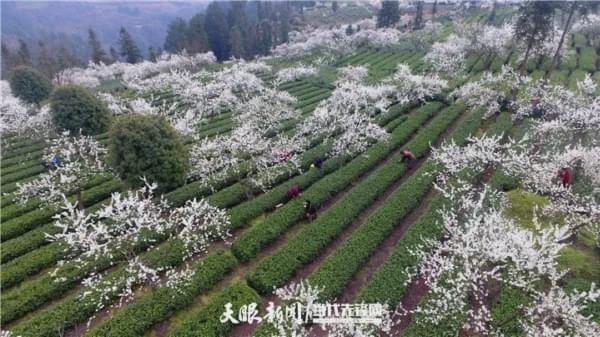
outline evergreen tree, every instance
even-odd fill
[[[171,53],[179,53],[186,48],[187,44],[187,37],[188,29],[186,21],[183,19],[178,17],[173,20],[168,26],[166,38],[164,44],[164,50],[165,50]]]
[[[44,42],[40,40],[38,43],[38,48],[39,52],[38,53],[37,66],[40,71],[48,78],[52,78],[57,71],[57,66],[56,61],[50,53],[47,48]]]
[[[272,34],[272,26],[268,20],[263,20],[259,26],[258,33],[259,37],[258,41],[257,50],[259,54],[264,55],[268,54],[271,48],[273,43]]]
[[[553,20],[554,4],[546,1],[530,1],[521,5],[515,26],[515,40],[524,42],[526,47],[526,53],[520,67],[522,74],[525,70],[529,59],[530,53],[533,48],[540,45],[550,36],[553,29]]]
[[[416,12],[413,29],[416,30],[421,29],[423,26],[423,1],[418,1],[417,4],[416,8]]]
[[[489,16],[488,17],[488,23],[492,24],[495,19],[496,15],[497,7],[497,1],[495,0],[494,1],[492,5],[492,9]]]
[[[338,3],[337,1],[333,1],[332,4],[331,8],[333,12],[337,12],[337,11],[339,8]]]
[[[96,34],[93,29],[89,29],[88,33],[89,37],[88,36],[88,41],[91,51],[91,58],[92,62],[97,64],[101,62],[108,63],[108,59],[107,55],[105,51],[102,47],[100,42],[99,42]]]
[[[72,52],[63,45],[59,45],[57,53],[56,58],[57,69],[55,70],[58,72],[65,69],[69,68],[82,66],[81,60]]]
[[[1,44],[1,69],[0,74],[2,75],[2,79],[6,79],[6,78],[10,77],[10,74],[17,64],[16,55],[10,51],[10,50],[3,41]]]
[[[155,50],[154,47],[150,46],[148,49],[148,59],[152,62],[156,62],[157,58],[157,55]]]
[[[120,55],[124,57],[126,62],[131,63],[135,63],[139,62],[142,58],[141,52],[134,40],[127,30],[122,26],[119,33],[119,49]]]
[[[278,40],[282,43],[285,43],[289,41],[290,21],[290,12],[289,7],[287,1],[285,6],[281,13],[280,20],[280,40]]]
[[[238,58],[243,58],[245,54],[243,42],[243,37],[240,28],[236,26],[234,26],[231,31],[230,37],[231,39],[231,52],[234,57],[240,59]]]
[[[227,18],[220,4],[216,2],[211,2],[207,8],[205,20],[205,29],[210,47],[218,60],[225,60],[229,58],[231,50],[229,35],[229,27],[227,22]]]
[[[32,64],[31,60],[31,56],[29,48],[25,41],[21,39],[18,40],[19,44],[19,48],[17,52],[17,65],[30,65]]]
[[[354,32],[353,28],[351,24],[349,24],[346,29],[345,32],[347,36],[348,34],[348,36],[353,34]]]
[[[195,14],[189,21],[187,28],[187,44],[186,49],[192,54],[196,53],[205,52],[209,50],[206,32],[204,27],[205,25],[204,20],[204,14]]]
[[[109,127],[111,115],[108,107],[105,102],[100,99],[90,90],[84,87],[73,85],[66,85],[56,89],[52,95],[50,101],[53,122],[61,129],[69,130],[73,133],[81,132],[86,135],[94,135],[105,132]]]
[[[437,6],[438,2],[439,1],[435,0],[432,7],[432,19],[435,18],[435,17],[437,13]]]
[[[111,63],[113,63],[119,61],[119,56],[117,50],[113,47],[111,46],[109,50],[110,55],[111,59]]]
[[[398,22],[400,17],[400,14],[398,1],[382,1],[382,6],[378,13],[377,18],[377,27],[379,28],[392,26]]]
[[[45,77],[42,73],[29,66],[20,66],[15,68],[9,82],[12,93],[17,97],[28,103],[34,103],[38,105],[49,96],[52,90],[52,84],[50,80]]]
[[[142,182],[139,177],[144,176],[149,180],[158,184],[159,191],[163,192],[171,190],[185,183],[187,171],[189,167],[188,154],[183,140],[177,132],[162,116],[152,115],[127,114],[117,118],[110,128],[107,161],[121,178],[133,186],[139,186]]]

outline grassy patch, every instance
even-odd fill
[[[558,260],[560,267],[570,269],[570,278],[586,280],[591,281],[600,279],[600,260],[593,250],[583,249],[579,249],[572,246],[562,248],[561,254]]]
[[[533,213],[536,208],[540,209],[546,206],[549,202],[547,198],[533,193],[524,191],[520,189],[518,189],[507,192],[508,201],[508,205],[504,210],[506,215],[517,222],[521,226],[528,229],[534,229],[535,227],[533,223]],[[543,219],[538,219],[544,223]]]

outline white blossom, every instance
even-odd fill
[[[16,196],[21,203],[26,203],[31,197],[39,197],[42,201],[52,204],[61,203],[65,194],[80,192],[85,184],[98,175],[108,173],[102,157],[106,154],[106,149],[97,142],[93,137],[83,135],[73,136],[66,130],[56,138],[52,139],[50,147],[45,150],[44,161],[48,163],[53,163],[48,171],[41,174],[35,179],[31,181],[17,184]]]
[[[297,80],[302,78],[314,76],[318,75],[318,70],[313,67],[301,66],[303,65],[294,67],[285,68],[277,72],[275,82],[279,84],[280,83]]]

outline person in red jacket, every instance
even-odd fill
[[[559,170],[558,176],[561,182],[563,187],[567,187],[567,186],[571,185],[573,177],[571,171],[568,167],[564,167]]]
[[[290,199],[292,199],[300,195],[301,194],[301,190],[300,186],[296,185],[294,185],[288,189],[287,193],[287,197]]]

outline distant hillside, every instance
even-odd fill
[[[51,44],[55,42],[62,42],[83,58],[87,58],[87,28],[93,28],[106,48],[116,45],[119,27],[123,26],[133,35],[141,49],[145,52],[149,46],[163,46],[168,24],[176,17],[182,17],[188,19],[195,14],[204,10],[209,1],[169,2],[40,2],[36,1],[30,2],[1,1],[2,17],[1,23],[2,35],[2,40],[10,45],[15,43],[18,38],[22,38],[29,42],[43,39]]]

